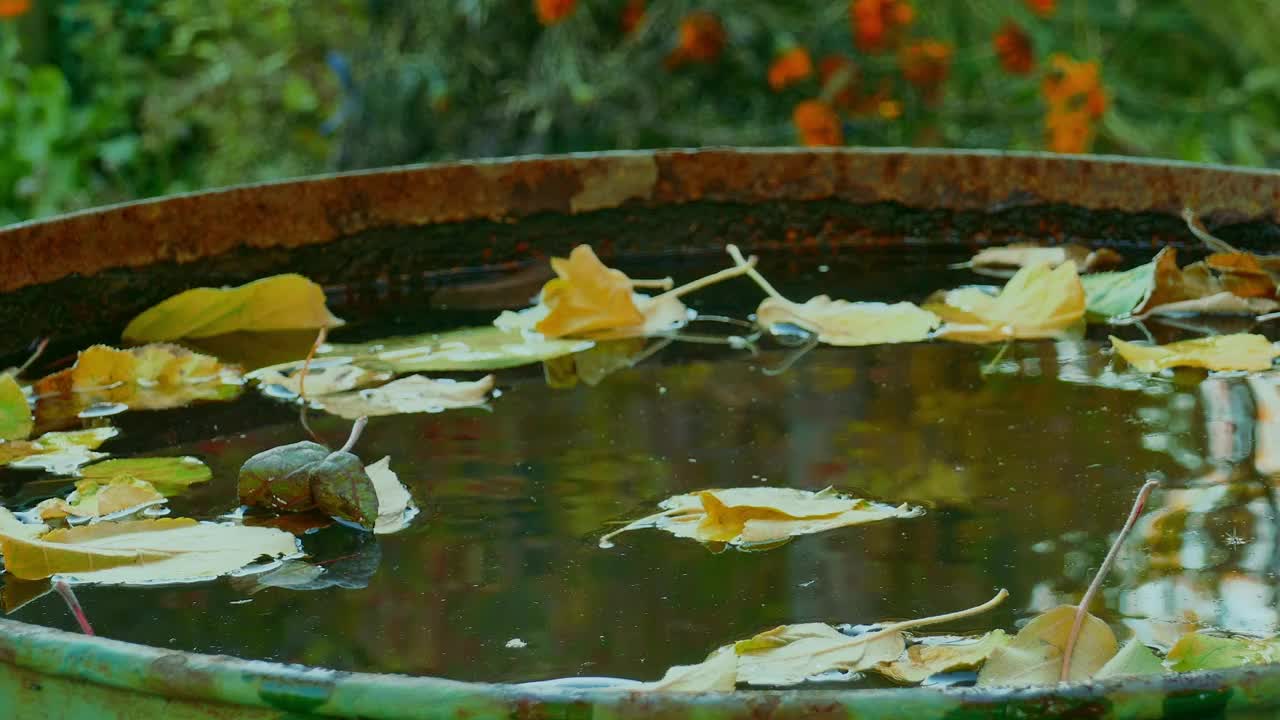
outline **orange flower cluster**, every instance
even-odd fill
[[[807,100],[796,105],[794,109],[792,119],[801,143],[806,146],[831,146],[843,144],[843,133],[839,117],[831,105],[821,100]]]
[[[667,58],[667,67],[676,67],[687,62],[712,62],[719,57],[725,46],[727,38],[723,25],[715,14],[705,11],[695,11],[685,16],[681,21],[679,29],[679,45]]]
[[[925,39],[906,46],[900,51],[899,60],[904,78],[919,90],[928,99],[934,99],[949,73],[952,55],[952,47],[948,44],[930,39]]]
[[[993,38],[994,48],[1002,68],[1010,74],[1023,75],[1030,73],[1034,67],[1034,56],[1031,38],[1020,26],[1011,21],[1006,21],[999,32]]]
[[[895,44],[902,29],[912,24],[915,18],[915,13],[911,4],[905,0],[851,0],[849,8],[852,31],[858,48],[865,52],[872,53],[884,52]]]
[[[646,5],[645,0],[628,0],[622,11],[620,18],[620,25],[623,33],[628,35],[634,32],[643,20],[646,12]]]
[[[31,7],[31,0],[0,0],[0,18],[15,18],[23,15],[29,11]]]
[[[1102,86],[1097,62],[1078,62],[1064,55],[1056,54],[1050,58],[1050,69],[1043,81],[1041,90],[1047,106],[1046,123],[1048,147],[1055,152],[1078,153],[1088,150],[1094,137],[1096,121],[1104,115],[1108,102],[1107,94]]]
[[[1048,17],[1053,15],[1056,9],[1056,0],[1025,0],[1026,5],[1035,13],[1042,17]]]
[[[535,12],[540,23],[545,26],[549,26],[559,23],[573,13],[577,0],[533,0]]]
[[[808,50],[802,47],[797,47],[789,50],[776,58],[769,68],[768,75],[768,82],[771,88],[776,92],[807,78],[813,73],[813,64]]]

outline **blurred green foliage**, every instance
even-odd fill
[[[1053,53],[1097,63],[1108,101],[1091,150],[1251,165],[1274,164],[1280,157],[1280,47],[1270,40],[1280,31],[1280,4],[1261,0],[1057,0],[974,0],[914,3],[914,21],[882,52],[865,52],[855,41],[849,0],[648,0],[638,25],[623,27],[628,0],[572,0],[563,19],[544,26],[535,11],[539,0],[325,0],[35,0],[26,15],[0,20],[0,224],[119,200],[333,170],[466,157],[662,146],[795,144],[792,110],[801,101],[834,94],[817,72],[777,92],[766,81],[771,63],[789,48],[807,47],[815,64],[830,54],[846,56],[856,69],[850,90],[860,97],[892,101],[840,113],[847,144],[1044,149],[1046,115],[1042,83]],[[721,21],[726,44],[710,61],[673,63],[684,17],[708,11]],[[944,78],[931,90],[905,80],[902,48],[929,38],[952,48]],[[1024,76],[1003,71],[992,40],[1009,21],[1029,38],[1036,67]]]

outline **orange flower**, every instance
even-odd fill
[[[1094,62],[1079,62],[1060,54],[1050,57],[1050,69],[1046,74],[1041,88],[1047,107],[1045,126],[1048,146],[1052,151],[1078,153],[1087,151],[1094,139],[1096,122],[1106,112],[1108,97],[1100,81],[1098,64]]]
[[[1011,21],[1006,21],[999,32],[993,38],[994,48],[1003,69],[1010,74],[1023,75],[1030,73],[1034,66],[1033,48],[1030,36],[1018,25]]]
[[[809,52],[804,47],[796,47],[777,57],[771,65],[768,72],[768,81],[770,86],[775,92],[804,79],[811,75],[813,71],[812,61]]]
[[[849,8],[851,27],[857,46],[865,52],[871,53],[882,52],[895,44],[900,30],[914,23],[914,8],[905,0],[850,0]]]
[[[635,31],[644,18],[646,10],[645,0],[628,0],[622,11],[620,18],[620,26],[624,34],[630,34]]]
[[[560,22],[569,16],[575,9],[577,0],[533,0],[534,6],[539,22],[545,26],[550,26]]]
[[[15,18],[23,15],[30,10],[31,4],[31,0],[0,0],[0,18]]]
[[[679,29],[679,45],[667,58],[667,67],[675,67],[687,62],[712,62],[719,57],[726,43],[726,33],[719,19],[715,14],[704,11],[695,11],[685,16],[681,21]]]
[[[855,89],[857,85],[859,74],[859,70],[856,64],[845,56],[832,54],[824,57],[819,64],[819,74],[824,96],[831,97],[834,105],[838,107],[847,109],[853,106],[855,102]]]
[[[1056,0],[1025,0],[1026,5],[1035,13],[1042,17],[1049,17],[1054,14],[1056,7]]]
[[[807,146],[830,146],[843,144],[843,134],[840,121],[834,109],[827,103],[820,100],[807,100],[795,105],[792,119],[801,143]]]
[[[900,52],[899,61],[905,79],[928,97],[936,96],[940,86],[949,74],[952,50],[949,44],[930,39],[926,39],[907,46]]]

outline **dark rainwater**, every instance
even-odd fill
[[[526,681],[578,675],[657,679],[669,665],[697,662],[713,648],[779,624],[813,621],[858,623],[935,614],[979,604],[1004,586],[1012,595],[1001,609],[948,630],[1010,629],[1034,612],[1078,599],[1144,478],[1165,479],[1105,591],[1105,617],[1126,637],[1126,624],[1155,644],[1170,642],[1191,621],[1236,631],[1276,632],[1275,543],[1269,474],[1280,473],[1280,396],[1271,380],[1189,373],[1147,378],[1112,362],[1096,328],[1087,339],[1014,343],[1007,348],[940,343],[816,350],[802,356],[771,342],[756,356],[722,347],[676,343],[635,368],[617,371],[595,387],[549,388],[539,366],[498,372],[503,393],[492,409],[374,418],[357,449],[367,463],[386,455],[425,511],[405,533],[375,538],[336,526],[305,537],[303,544],[339,586],[307,591],[252,586],[246,578],[163,588],[81,587],[76,591],[100,635],[163,647],[353,670],[435,675],[475,681]],[[763,553],[714,552],[654,530],[623,534],[611,551],[596,547],[600,534],[673,494],[704,488],[760,485],[820,489],[829,485],[877,499],[923,504],[927,515],[819,533]],[[213,467],[215,480],[172,502],[174,514],[211,517],[234,509],[237,467],[254,452],[303,438],[293,409],[250,392],[233,404],[116,416],[125,434],[102,448],[117,454],[196,454]],[[930,290],[989,280],[945,266],[957,256],[908,251],[844,260],[818,256],[765,262],[764,271],[798,300],[821,291],[850,299],[921,300]],[[427,304],[411,298],[389,308],[380,322],[344,328],[333,340],[362,339],[485,322],[492,311],[407,311]],[[744,317],[760,298],[751,284],[735,281],[694,298],[701,311]],[[23,507],[70,486],[34,473],[1,473],[6,505]],[[57,595],[44,595],[12,613],[14,619],[68,629],[76,625]],[[684,280],[723,265],[710,258],[624,267],[636,275],[672,274]],[[337,445],[350,424],[313,415],[313,425]],[[1161,342],[1180,336],[1176,327],[1149,325]],[[26,589],[12,583],[3,590],[10,602]]]

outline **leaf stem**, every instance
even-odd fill
[[[13,370],[13,376],[20,376],[35,363],[45,350],[49,342],[49,338],[46,337],[39,340],[31,356],[20,366]]]
[[[878,633],[897,632],[911,628],[943,623],[966,618],[986,612],[1001,604],[1009,595],[1008,590],[1001,588],[995,596],[983,604],[959,611],[923,618],[903,621],[882,627]]]
[[[1140,489],[1125,524],[1114,542],[1077,608],[1064,650],[1060,681],[1066,682],[1069,678],[1072,658],[1077,640],[1090,604],[1100,588],[1105,577],[1108,573],[1125,539],[1132,529],[1152,491],[1161,484],[1156,480],[1149,480]]]
[[[82,632],[87,635],[94,637],[95,633],[73,591],[66,581],[59,579],[53,583],[54,590],[60,595],[71,611],[78,623]]]
[[[1183,211],[1182,216],[1189,230],[1208,247],[1215,252],[1226,253],[1239,253],[1238,249],[1211,234],[1199,219],[1193,208],[1187,207]]]
[[[309,368],[314,356],[327,337],[327,328],[321,327],[304,361],[299,377],[299,399],[301,404],[299,419],[301,424],[314,441],[318,442],[319,438],[309,425],[307,416],[308,404],[305,392],[305,380],[309,372]]]
[[[671,290],[674,286],[674,280],[670,277],[658,279],[629,279],[633,288],[656,288],[664,290]]]
[[[368,421],[366,416],[360,416],[354,423],[349,436],[346,442],[338,452],[350,452],[358,440],[363,431],[366,426]]]
[[[745,274],[751,274],[756,259],[752,257],[745,267],[741,265],[725,269],[682,285],[653,298],[652,302],[656,303],[667,298],[677,298],[725,280]]]
[[[740,251],[736,245],[732,244],[727,244],[726,249],[737,266],[748,265],[746,274],[754,281],[770,296],[781,301],[791,302],[778,291],[754,268],[755,258],[751,258],[750,262],[744,259]]]

